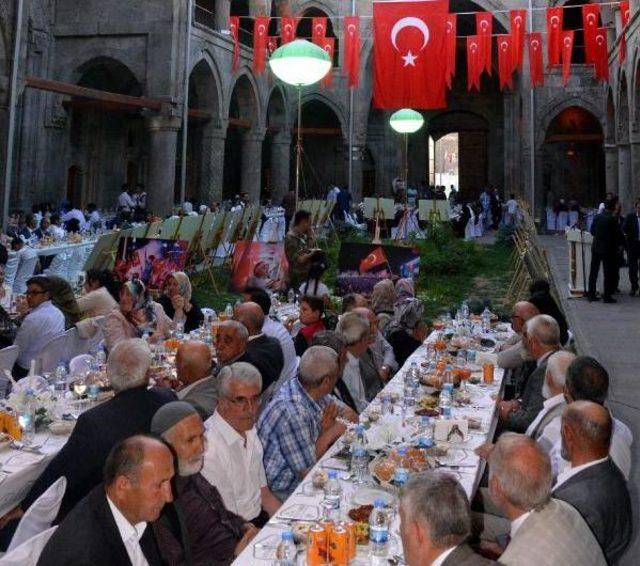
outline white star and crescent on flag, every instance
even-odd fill
[[[403,29],[412,27],[417,29],[423,34],[423,42],[420,51],[422,51],[428,43],[430,34],[427,24],[419,18],[415,17],[404,17],[395,23],[391,31],[390,37],[393,47],[398,51],[400,51],[397,44],[397,36]],[[405,54],[401,56],[404,62],[404,67],[411,66],[415,67],[418,56],[413,54],[410,49]]]

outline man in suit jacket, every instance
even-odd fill
[[[536,362],[537,367],[527,379],[521,397],[510,401],[499,401],[500,421],[503,429],[518,432],[525,432],[543,407],[544,399],[542,393],[546,370],[547,359],[555,352],[560,349],[559,338],[560,334],[557,322],[551,317],[547,315],[537,315],[525,323],[522,336],[524,346],[529,353]]]
[[[623,230],[626,240],[626,245],[627,249],[629,277],[631,284],[630,296],[634,296],[638,291],[638,273],[640,254],[640,200],[635,202],[635,211],[628,214],[625,218],[623,225]]]
[[[400,503],[400,531],[406,563],[410,566],[483,566],[495,563],[475,553],[465,542],[471,533],[471,516],[470,507],[465,491],[456,479],[451,475],[429,472],[413,476],[402,491]]]
[[[562,441],[564,449],[571,462],[571,468],[560,474],[553,488],[553,496],[568,503],[578,510],[589,526],[600,544],[609,564],[615,564],[619,561],[630,541],[632,534],[632,517],[629,492],[623,475],[608,456],[612,432],[612,418],[607,409],[595,403],[587,401],[576,401],[565,409],[562,418]]]
[[[568,564],[579,564],[583,566],[604,566],[606,561],[598,543],[585,521],[576,510],[565,502],[550,498],[552,478],[550,462],[548,456],[537,443],[527,436],[515,434],[503,434],[489,456],[489,494],[494,503],[510,521],[510,541],[499,559],[500,563],[510,566],[564,566]]]
[[[217,378],[211,375],[212,364],[211,351],[205,343],[197,341],[187,341],[180,345],[176,353],[176,370],[178,380],[183,384],[183,388],[178,392],[178,398],[189,403],[196,409],[203,419],[209,418],[215,410],[218,398]]]
[[[588,288],[588,301],[598,300],[596,292],[597,279],[601,262],[603,266],[604,284],[603,303],[616,303],[612,295],[616,290],[615,286],[618,267],[617,262],[618,258],[617,253],[622,237],[621,230],[617,220],[613,213],[615,206],[615,200],[611,199],[605,202],[605,209],[601,214],[597,214],[592,223],[591,232],[594,238],[591,248],[592,252]]]
[[[57,520],[62,520],[76,504],[101,482],[104,463],[111,449],[120,441],[133,435],[148,432],[152,417],[160,406],[176,398],[170,389],[147,389],[148,381],[147,372],[151,362],[151,353],[148,345],[143,339],[131,339],[120,342],[111,352],[107,362],[107,374],[115,393],[114,398],[81,414],[67,442],[42,473],[19,507],[24,511],[55,481],[62,476],[67,477],[67,487]]]
[[[44,548],[37,566],[83,566],[89,564],[94,566],[133,565],[147,564],[153,566],[162,564],[152,529],[146,524],[158,519],[165,504],[172,500],[171,479],[174,475],[173,456],[170,450],[162,441],[146,436],[133,436],[115,446],[108,456],[105,466],[104,483],[95,487],[69,514],[56,530]]]
[[[234,319],[246,326],[248,332],[247,353],[253,361],[249,361],[260,371],[263,382],[263,391],[279,380],[284,364],[284,358],[282,348],[279,341],[275,338],[265,335],[262,330],[265,316],[262,309],[256,302],[246,302],[237,306],[235,310]]]

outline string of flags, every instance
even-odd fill
[[[373,2],[374,105],[379,108],[413,107],[420,110],[446,107],[446,89],[450,89],[456,72],[457,14],[449,12],[449,0],[433,0],[429,2]],[[531,87],[544,86],[543,33],[547,36],[547,67],[561,66],[563,82],[566,86],[570,76],[576,30],[564,30],[564,7],[550,7],[546,9],[546,30],[527,30],[527,9],[509,10],[509,34],[493,34],[493,13],[485,11],[474,12],[476,33],[466,37],[467,75],[467,89],[480,91],[482,74],[492,75],[492,58],[495,41],[499,84],[500,89],[513,88],[513,73],[522,70],[525,50],[528,56]],[[601,4],[586,4],[581,7],[584,37],[585,63],[593,65],[595,78],[603,83],[609,81],[607,28],[603,25],[600,12]],[[278,36],[269,36],[270,16],[254,16],[253,21],[253,72],[263,74],[268,56],[278,47],[294,40],[301,17],[291,16],[276,18],[280,23]],[[349,88],[357,88],[360,80],[361,16],[343,16],[342,48],[344,52],[343,69]],[[324,49],[333,61],[336,38],[327,36],[327,17],[311,17],[311,41]],[[234,42],[232,70],[238,68],[240,48],[240,16],[232,16],[229,21],[230,33]],[[606,4],[619,6],[623,31],[629,20],[629,0]],[[620,43],[620,60],[626,59],[626,41],[623,33]],[[333,75],[329,73],[322,82],[324,88],[331,88]]]

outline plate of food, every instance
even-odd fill
[[[380,488],[366,486],[362,486],[355,491],[353,497],[353,503],[360,506],[369,506],[373,507],[375,500],[379,499],[383,501],[386,506],[392,506],[395,500],[394,495],[388,491]]]
[[[395,489],[396,487],[393,483],[394,474],[399,463],[399,458],[396,450],[392,450],[388,455],[381,455],[374,459],[370,464],[370,474],[384,487],[390,489]],[[409,466],[409,474],[422,472],[436,467],[436,463],[432,457],[427,455],[424,450],[416,448],[409,448],[407,451],[407,457]]]

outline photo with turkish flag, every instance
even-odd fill
[[[394,109],[406,107],[417,109],[438,109],[446,107],[446,74],[447,68],[446,45],[446,30],[447,14],[430,7],[431,3],[401,2],[375,2],[373,5],[374,49],[374,107],[384,109]]]

